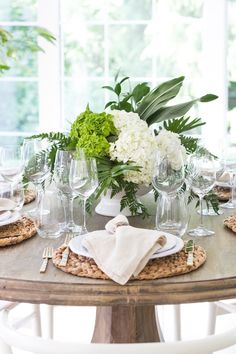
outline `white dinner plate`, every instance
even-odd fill
[[[161,236],[162,235],[164,234],[167,238],[167,242],[165,246],[160,250],[159,250],[151,256],[151,259],[153,259],[167,256],[178,252],[183,248],[184,244],[183,240],[180,238],[168,233],[160,232]],[[87,257],[91,257],[89,253],[86,248],[82,246],[81,240],[81,236],[77,236],[72,239],[69,243],[69,247],[71,251],[79,255]],[[104,233],[104,230],[98,230],[102,233]]]
[[[0,226],[4,226],[12,223],[15,222],[21,218],[21,214],[17,211],[13,212],[11,212],[11,216],[8,218],[0,222]]]

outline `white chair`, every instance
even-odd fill
[[[216,321],[218,315],[221,315],[229,313],[236,313],[236,306],[235,299],[233,303],[225,301],[210,302],[209,305],[208,327],[207,334],[210,335],[214,334],[215,333]]]
[[[207,354],[221,350],[232,346],[236,344],[236,327],[222,334],[207,337],[203,339],[179,342],[161,343],[124,344],[84,344],[67,342],[61,342],[50,339],[45,339],[38,337],[27,336],[19,333],[9,321],[9,309],[5,309],[0,312],[0,335],[5,343],[16,348],[39,354],[111,354],[118,354],[122,353],[127,354],[177,354]],[[4,351],[4,346],[0,354],[12,354],[12,351]]]
[[[27,324],[32,324],[33,328],[33,332],[36,336],[41,337],[42,335],[41,313],[40,309],[40,305],[36,304],[27,304],[32,307],[31,311],[26,315],[17,319],[14,323],[14,328],[16,329],[24,327]],[[47,305],[46,308],[47,321],[48,325],[47,328],[47,332],[45,333],[46,337],[52,339],[53,337],[53,331],[54,325],[53,327],[54,317],[54,307],[50,305]],[[0,300],[0,311],[8,311],[13,309],[22,304],[15,302],[4,301]],[[11,354],[10,347],[4,342],[0,339],[0,354],[5,352]]]
[[[14,322],[14,325],[16,329],[22,327],[27,323],[28,323],[33,320],[33,324],[34,334],[37,336],[41,336],[41,322],[40,309],[39,305],[32,305],[32,310],[30,313]],[[17,306],[19,305],[19,303],[0,300],[0,311],[7,311],[11,310]],[[11,353],[11,350],[9,346],[3,341],[2,341],[0,337],[0,353]]]

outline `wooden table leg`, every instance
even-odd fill
[[[116,306],[105,306],[97,307],[95,326],[92,341],[94,343],[127,343],[150,342],[154,342],[159,341],[159,336],[156,324],[155,315],[155,309],[153,305],[143,306],[136,306],[132,305],[126,306],[114,305]]]

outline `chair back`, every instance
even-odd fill
[[[178,342],[160,343],[121,344],[86,344],[67,342],[62,342],[55,340],[29,336],[24,335],[15,330],[13,326],[9,324],[8,316],[10,311],[6,310],[2,310],[0,313],[0,336],[4,342],[13,347],[38,354],[121,354],[119,353],[128,354],[188,354],[208,354],[214,352],[233,346],[236,342],[236,327],[224,333],[210,336],[202,339]],[[9,354],[9,351],[4,353],[4,347],[0,354]]]

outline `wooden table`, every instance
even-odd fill
[[[48,245],[59,246],[62,242],[62,238],[55,240],[44,240],[37,236],[18,245],[0,249],[0,299],[33,303],[43,303],[57,305],[97,306],[97,313],[95,329],[93,338],[93,342],[145,342],[158,340],[158,334],[155,323],[154,304],[175,304],[202,301],[210,301],[236,297],[236,268],[235,264],[236,244],[236,235],[223,227],[223,219],[233,211],[225,211],[224,215],[213,217],[204,217],[205,224],[216,231],[216,235],[195,240],[206,249],[208,255],[206,263],[197,270],[185,275],[150,281],[131,281],[126,286],[121,286],[111,281],[96,280],[76,277],[62,272],[50,264],[45,274],[40,274],[39,270],[43,248]],[[88,226],[89,230],[102,229],[109,218],[95,215],[89,218]],[[155,223],[153,215],[147,220],[143,220],[139,217],[130,218],[130,224],[139,227],[153,228]],[[196,226],[199,221],[199,216],[193,208],[190,219],[190,227]]]

